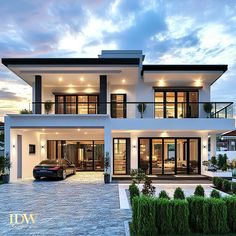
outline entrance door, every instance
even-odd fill
[[[17,178],[22,178],[22,135],[17,135]]]
[[[164,174],[175,174],[175,143],[175,139],[164,139]]]
[[[113,141],[113,169],[114,174],[129,174],[130,164],[130,139],[128,138],[114,138]]]

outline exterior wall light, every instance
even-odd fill
[[[45,145],[42,145],[41,148],[44,149],[45,147]]]
[[[203,145],[204,150],[206,147],[206,145]]]
[[[15,148],[15,144],[13,144],[12,147]]]

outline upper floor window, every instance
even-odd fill
[[[98,95],[56,95],[55,98],[55,110],[56,114],[97,114],[98,112]]]
[[[114,118],[126,118],[126,94],[111,94],[111,117]]]
[[[171,90],[156,90],[155,93],[155,118],[194,118],[198,117],[198,111],[199,107],[198,102],[198,91],[187,91],[175,90],[177,91]]]

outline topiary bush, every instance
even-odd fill
[[[132,228],[135,234],[137,234],[137,231],[139,223],[139,197],[137,196],[135,197],[133,197],[132,202]]]
[[[228,192],[231,190],[231,182],[228,180],[224,179],[222,183],[222,189],[223,191]]]
[[[132,200],[135,196],[139,196],[140,193],[139,192],[138,186],[134,183],[130,184],[132,185],[129,185],[130,200],[130,201],[132,205]]]
[[[174,199],[183,199],[181,200],[185,199],[185,196],[183,190],[179,187],[178,186],[175,190],[174,195]]]
[[[143,236],[145,235],[149,236],[156,235],[155,218],[154,219],[155,215],[153,209],[155,206],[154,201],[155,199],[150,197],[144,196],[140,196],[138,202],[138,215],[137,224],[133,224],[136,225],[137,225],[137,230],[136,228],[137,235]]]
[[[218,177],[216,181],[216,188],[220,190],[222,189],[223,179],[223,178]]]
[[[201,185],[197,185],[199,186],[196,186],[194,193],[195,196],[200,196],[204,197],[205,196],[205,192],[203,187]]]
[[[187,198],[189,205],[189,223],[191,231],[197,233],[202,233],[206,231],[208,231],[209,230],[204,228],[206,228],[206,216],[204,216],[203,205],[205,198],[200,196],[192,196],[188,198]]]
[[[170,234],[173,232],[172,229],[172,202],[165,198],[155,198],[154,203],[155,206],[153,210],[154,210],[155,220],[155,225],[157,232],[157,234]]]
[[[220,192],[214,189],[211,191],[210,197],[213,198],[221,198]]]
[[[232,183],[232,190],[233,194],[236,194],[236,182],[232,182],[231,185]]]
[[[230,232],[227,224],[227,208],[225,203],[222,199],[212,198],[206,198],[203,205],[203,213],[206,218],[205,222],[206,224],[204,228],[204,233],[221,234]]]
[[[179,234],[185,234],[190,232],[189,227],[189,213],[188,202],[185,200],[176,199],[171,201],[172,203],[172,224],[174,233]]]
[[[169,200],[170,198],[165,190],[162,190],[159,194],[159,198],[164,198]]]
[[[227,212],[227,219],[228,225],[231,231],[231,232],[235,232],[236,234],[236,196],[229,196],[231,197],[226,197],[222,199],[226,202]]]

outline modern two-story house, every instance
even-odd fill
[[[214,155],[215,149],[216,134],[226,132],[235,129],[231,102],[215,102],[210,100],[210,89],[212,84],[224,74],[228,65],[149,65],[144,63],[145,56],[139,51],[104,51],[96,58],[5,58],[1,60],[5,66],[32,87],[32,114],[10,114],[5,117],[5,150],[9,153],[12,164],[11,175],[11,180],[31,178],[33,167],[42,160],[66,158],[75,164],[78,171],[104,171],[104,152],[109,153],[111,163],[110,172],[112,177],[124,175],[128,175],[131,169],[141,167],[147,174],[158,176],[168,175],[172,176],[191,175],[204,175],[203,161],[208,159],[208,137],[211,137],[211,154]]]

